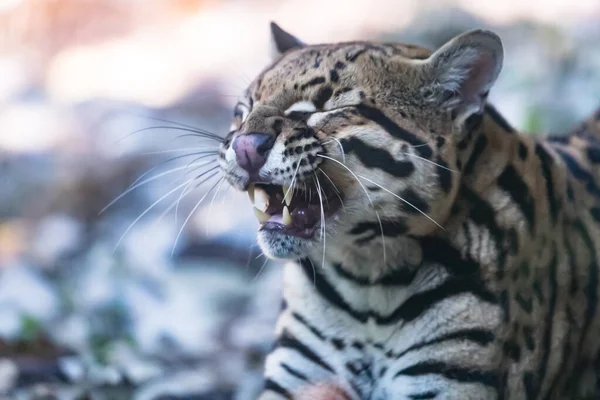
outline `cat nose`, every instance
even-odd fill
[[[269,153],[275,142],[275,137],[271,135],[262,133],[251,132],[237,137],[232,144],[233,149],[236,155],[236,159],[239,166],[251,174],[256,174],[266,162]]]

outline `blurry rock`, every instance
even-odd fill
[[[80,382],[84,379],[86,374],[85,367],[79,357],[63,357],[58,360],[58,365],[60,369],[70,381],[76,382]]]
[[[229,399],[232,397],[199,397],[213,395],[218,396],[222,395],[214,391],[215,384],[218,382],[217,377],[207,369],[203,369],[199,370],[195,369],[170,375],[142,386],[135,394],[133,400],[186,399],[201,399],[212,400]]]
[[[40,273],[27,265],[18,265],[11,268],[2,270],[0,276],[0,305],[13,308],[40,321],[48,321],[57,316],[59,309],[59,299],[55,289]]]
[[[12,361],[4,358],[5,359],[0,359],[0,394],[4,394],[14,387],[16,383],[18,376],[18,368],[16,364]]]
[[[34,258],[43,265],[49,265],[63,258],[67,253],[72,252],[78,247],[80,243],[82,226],[73,218],[63,214],[54,214],[46,217],[39,222],[37,232],[30,245],[30,250]]]
[[[111,364],[118,366],[128,380],[134,385],[138,385],[151,379],[156,378],[164,373],[164,369],[156,362],[135,352],[131,347],[125,343],[119,343],[112,347],[109,357]]]

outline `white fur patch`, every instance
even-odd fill
[[[291,105],[284,113],[285,115],[289,115],[290,113],[295,111],[298,112],[315,112],[318,110],[317,109],[313,103],[309,101],[300,101]]]

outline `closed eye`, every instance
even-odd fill
[[[312,114],[316,112],[316,111],[311,112],[305,111],[292,111],[286,115],[287,117],[288,118],[294,121],[305,121],[309,119]]]

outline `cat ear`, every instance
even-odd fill
[[[280,28],[276,23],[272,22],[270,24],[271,33],[272,51],[274,57],[277,57],[290,50],[298,48],[305,46],[305,44],[294,36]]]
[[[473,30],[460,35],[452,39],[431,55],[426,62],[426,83],[424,88],[427,97],[441,107],[452,110],[459,123],[463,121],[470,115],[483,111],[488,93],[501,71],[503,60],[503,48],[501,40],[495,33],[484,30]]]

